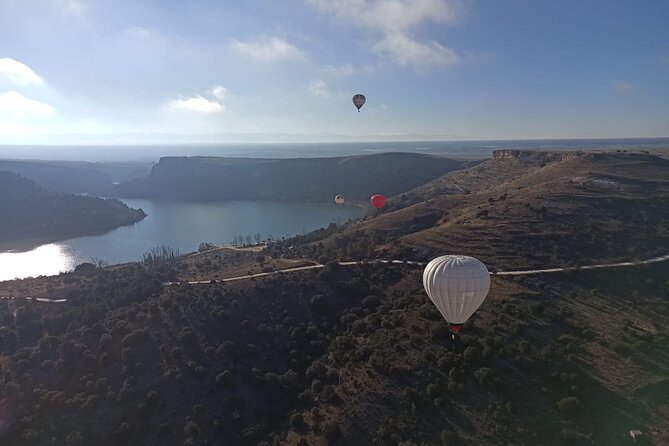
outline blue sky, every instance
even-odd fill
[[[469,0],[197,0],[0,0],[0,143],[170,142],[171,134],[193,142],[312,141],[338,140],[548,138],[669,136],[669,2],[662,0],[627,1]],[[369,100],[358,114],[350,101],[354,93],[364,93]]]

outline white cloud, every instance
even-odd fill
[[[44,83],[43,79],[39,76],[28,66],[20,62],[10,58],[0,58],[0,78],[4,78],[16,84],[23,85],[40,85]]]
[[[54,108],[50,105],[39,101],[28,98],[15,91],[8,91],[10,92],[0,93],[0,113],[19,113],[41,115],[46,115],[54,113]]]
[[[388,33],[405,32],[427,21],[438,23],[452,23],[458,20],[462,15],[463,9],[460,1],[446,0],[307,0],[311,5],[324,12],[341,19],[352,20],[357,24],[379,29]]]
[[[219,85],[215,85],[211,90],[211,94],[215,97],[220,100],[225,99],[229,93],[228,89],[222,86]]]
[[[628,94],[632,93],[636,90],[636,86],[630,83],[626,82],[622,80],[613,80],[610,84],[612,89],[618,93],[623,94]]]
[[[255,60],[263,62],[271,62],[290,59],[300,59],[304,57],[304,53],[295,46],[284,39],[277,37],[264,38],[254,41],[243,42],[235,40],[232,41],[231,45],[233,49]]]
[[[164,107],[169,110],[183,110],[207,114],[219,113],[224,111],[225,107],[217,101],[211,101],[197,94],[196,96],[185,99],[175,99],[169,102]]]
[[[441,66],[445,67],[457,65],[461,64],[461,57],[454,51],[438,43],[433,41],[426,43],[415,40],[403,34],[389,34],[374,46],[375,51],[379,54],[387,57],[399,65],[410,66],[420,69],[432,66]]]
[[[133,41],[133,43],[145,46],[158,45],[164,43],[164,40],[162,36],[154,31],[143,27],[131,27],[124,30],[121,34],[124,37]]]
[[[331,93],[330,92],[327,84],[323,80],[319,79],[314,79],[309,82],[308,89],[310,93],[316,96],[325,98],[330,97]]]
[[[402,65],[413,65],[423,69],[429,66],[451,66],[461,64],[462,58],[453,50],[435,41],[422,42],[412,36],[415,29],[428,22],[449,24],[457,22],[463,15],[463,3],[458,0],[306,0],[318,10],[341,20],[381,32],[382,38],[372,47],[378,54]]]
[[[375,71],[375,67],[370,64],[364,64],[359,66],[355,66],[350,63],[346,63],[339,65],[326,65],[320,68],[321,72],[326,75],[341,78],[351,76],[357,74],[370,74]]]
[[[344,77],[348,76],[353,75],[356,71],[352,64],[348,63],[336,66],[332,65],[327,65],[321,68],[321,71],[327,74],[332,75],[338,77]]]
[[[77,16],[83,16],[85,13],[85,6],[83,0],[56,0],[56,4],[60,9],[60,10],[66,14]]]

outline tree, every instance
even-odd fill
[[[575,397],[567,397],[563,398],[557,402],[558,409],[562,412],[569,413],[574,412],[580,405],[580,400]]]
[[[66,445],[69,446],[81,446],[83,443],[83,438],[82,434],[78,431],[72,431],[67,435],[66,440]]]

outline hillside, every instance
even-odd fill
[[[304,247],[300,252],[317,257],[324,253],[331,258],[354,259],[380,256],[426,260],[443,252],[463,252],[476,256],[492,268],[507,269],[552,265],[582,264],[664,254],[669,250],[669,160],[645,154],[626,153],[550,152],[498,151],[493,158],[473,167],[448,173],[411,191],[393,198],[381,214],[326,233],[315,233],[303,239]]]
[[[134,223],[145,217],[144,211],[129,208],[119,201],[51,192],[33,182],[13,173],[0,171],[0,249],[7,249],[28,247],[37,242],[65,239],[82,235],[99,233],[120,226]]]
[[[524,265],[557,266],[667,254],[667,163],[657,158],[631,153],[610,154],[498,152],[494,158],[472,168],[449,173],[392,200],[386,210],[364,220],[269,245],[262,253],[231,249],[217,249],[176,259],[100,268],[87,264],[68,274],[0,283],[0,307],[0,443],[9,445],[98,444],[347,446],[352,445],[452,446],[629,445],[628,430],[641,429],[648,445],[669,445],[669,262],[607,270],[581,270],[531,276],[493,276],[489,297],[455,340],[423,290],[419,266],[371,264],[344,267],[330,261],[324,269],[223,283],[221,278],[333,259],[404,255],[413,258],[448,253],[475,254],[496,269],[514,269]],[[44,303],[24,298],[45,297],[68,299],[64,304]],[[211,283],[174,284],[183,280],[206,279]]]
[[[325,158],[269,159],[195,157],[164,157],[154,167],[148,177],[124,183],[114,189],[113,195],[119,197],[148,198],[167,198],[198,201],[221,200],[319,201],[332,201],[336,194],[342,194],[350,201],[366,201],[374,192],[393,196],[423,184],[449,171],[462,168],[463,162],[428,155],[401,153],[385,153],[376,155]]]
[[[104,163],[61,161],[35,161],[13,160],[0,160],[0,171],[8,171],[13,172],[33,181],[42,186],[54,192],[73,193],[103,194],[111,188],[114,182],[127,181],[145,175],[148,171],[148,166],[141,164]]]
[[[325,270],[229,284],[162,286],[179,272],[173,264],[124,266],[0,284],[0,295],[20,296],[37,284],[45,284],[48,295],[66,297],[66,304],[46,304],[21,300],[0,302],[0,355],[3,372],[0,377],[0,441],[8,445],[69,444],[117,444],[346,445],[375,444],[398,445],[625,445],[624,433],[636,427],[653,436],[658,446],[669,441],[669,401],[667,397],[669,314],[666,264],[618,271],[581,272],[530,278],[493,277],[492,294],[458,340],[452,340],[443,321],[422,290],[420,268],[373,265],[350,268],[330,266]]]

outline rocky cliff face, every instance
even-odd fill
[[[218,158],[212,157],[164,157],[154,166],[149,176],[119,185],[111,192],[112,196],[151,198],[165,198],[198,201],[241,200],[289,201],[316,201],[331,202],[336,194],[343,194],[348,201],[367,201],[372,193],[382,193],[389,196],[400,194],[430,181],[450,171],[464,167],[462,162],[428,155],[407,153],[383,153],[372,155],[341,157],[289,159]]]
[[[564,161],[574,159],[583,156],[585,152],[579,151],[551,152],[546,151],[516,150],[506,149],[493,151],[492,158],[496,160],[503,160],[514,159],[531,161],[550,162]],[[595,156],[598,154],[589,154]]]

